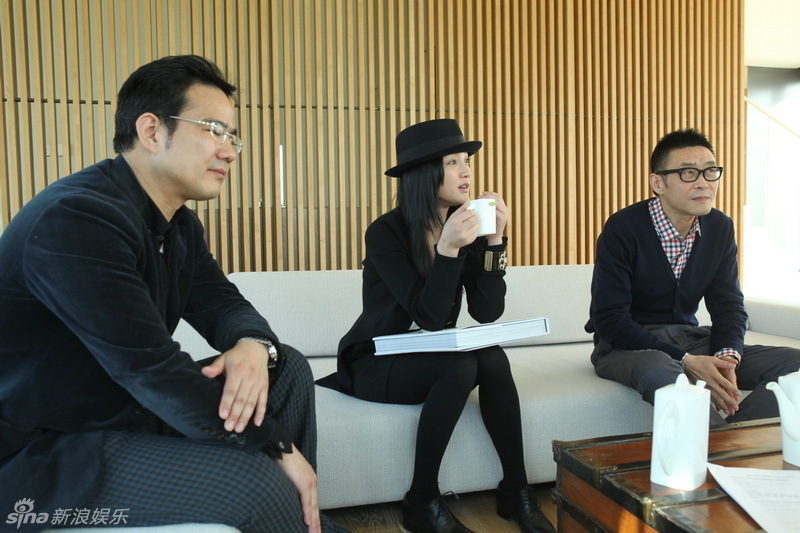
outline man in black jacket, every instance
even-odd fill
[[[124,523],[137,526],[189,522],[227,523],[245,531],[320,531],[315,470],[316,434],[312,375],[303,356],[279,340],[268,324],[226,278],[208,250],[200,221],[183,203],[215,199],[243,145],[234,126],[233,87],[212,62],[193,55],[159,59],[138,69],[123,85],[118,96],[114,146],[119,155],[57,181],[31,200],[17,215],[0,238],[0,472],[0,514],[19,526],[25,513],[42,518],[37,526]],[[210,361],[196,363],[170,336],[182,317],[222,354]]]

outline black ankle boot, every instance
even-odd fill
[[[505,519],[516,522],[523,533],[556,533],[555,529],[544,515],[538,503],[534,497],[530,485],[517,491],[507,492],[499,487],[496,492],[497,514]]]
[[[447,506],[442,496],[437,497],[426,505],[419,507],[413,506],[408,500],[407,493],[402,503],[402,519],[404,528],[413,533],[474,533],[467,528],[455,517]]]

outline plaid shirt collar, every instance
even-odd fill
[[[669,220],[664,211],[658,195],[649,202],[649,212],[659,238],[663,244],[667,241],[682,241],[691,239],[693,242],[695,234],[701,235],[699,217],[695,217],[695,220],[687,235],[686,239],[684,239]]]
[[[660,198],[657,196],[649,202],[649,210],[652,221],[665,253],[675,275],[676,279],[680,279],[687,263],[696,237],[701,234],[699,217],[696,217],[685,239],[676,230],[664,213]],[[741,361],[741,354],[731,348],[723,348],[714,353],[715,357],[720,358],[728,356],[736,360],[738,365]]]
[[[650,215],[664,252],[676,279],[680,279],[690,256],[696,236],[700,234],[699,218],[696,218],[685,239],[683,238],[666,216],[659,198],[655,197],[649,204]]]

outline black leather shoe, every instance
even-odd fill
[[[470,529],[466,528],[453,514],[447,506],[442,495],[422,507],[411,506],[407,493],[402,503],[402,513],[403,527],[413,533],[473,533]]]
[[[507,492],[498,487],[496,492],[497,514],[505,519],[516,522],[523,533],[556,533],[556,531],[544,514],[534,497],[530,485],[515,492]]]

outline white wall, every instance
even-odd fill
[[[745,233],[742,240],[743,282],[745,293],[750,296],[800,303],[800,69],[752,68],[748,68],[748,98],[754,105],[748,105],[747,120],[747,200],[745,210]]]
[[[749,66],[755,66],[779,68],[800,68],[800,32],[797,28],[800,24],[800,2],[796,0],[745,0],[744,20],[745,40],[744,46],[745,64]]]

